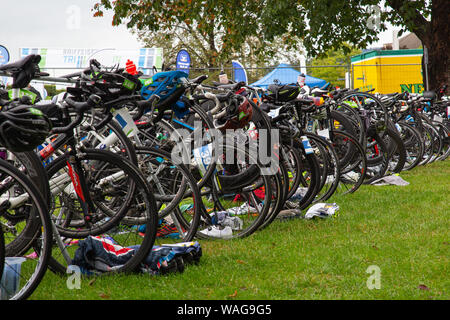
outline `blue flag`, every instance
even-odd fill
[[[245,70],[241,63],[240,63],[237,61],[233,60],[232,63],[234,74],[234,81],[237,82],[245,82],[247,85],[247,75]]]
[[[185,50],[183,49],[178,52],[176,62],[176,68],[178,71],[182,71],[188,74],[189,74],[190,65],[191,63],[191,59],[189,53]]]

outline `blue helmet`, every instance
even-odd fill
[[[185,92],[185,88],[180,78],[189,78],[187,73],[180,71],[168,71],[166,72],[161,72],[154,74],[151,78],[144,81],[141,91],[141,96],[147,100],[154,94],[158,95],[160,98],[156,108],[161,111],[171,108],[175,112],[177,117],[183,117],[186,113],[187,107],[179,100]]]
[[[141,96],[147,100],[154,94],[158,95],[160,98],[160,102],[162,102],[173,95],[181,86],[180,78],[188,78],[188,74],[184,72],[180,71],[167,71],[165,72],[160,72],[153,75],[152,78],[146,80],[141,90]],[[177,98],[175,101],[179,99]]]

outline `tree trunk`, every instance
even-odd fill
[[[432,10],[431,29],[422,40],[423,45],[428,48],[428,82],[430,90],[436,90],[443,85],[450,83],[450,25],[448,20],[450,16],[450,5],[448,0],[432,0]]]
[[[431,0],[431,21],[427,21],[419,11],[412,12],[408,12],[405,5],[405,1],[401,0],[387,0],[387,4],[397,12],[403,19],[405,26],[421,40],[424,47],[428,48],[428,80],[429,90],[436,90],[441,86],[450,82],[450,61],[449,57],[450,47],[450,25],[448,21],[450,14],[450,5],[449,0]],[[426,73],[424,69],[423,73],[424,79],[424,84],[426,87]]]

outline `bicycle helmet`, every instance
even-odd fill
[[[245,127],[251,120],[252,118],[253,109],[252,106],[246,97],[239,95],[235,95],[230,99],[230,103],[227,107],[227,113],[222,117],[218,119],[215,119],[214,123],[215,127],[221,130],[234,129],[234,130]]]
[[[188,78],[188,76],[185,72],[179,71],[167,71],[154,74],[152,77],[144,81],[141,91],[141,96],[147,100],[154,95],[158,95],[159,100],[155,107],[158,111],[158,115],[154,121],[157,122],[163,117],[164,111],[170,108],[177,114],[177,118],[186,114],[187,109],[184,103],[180,103],[179,100],[184,94],[186,89],[183,83],[183,78]],[[147,112],[151,110],[146,110]]]
[[[48,117],[39,110],[29,105],[16,105],[0,112],[0,144],[9,150],[19,152],[31,151],[39,145],[42,144],[49,135],[52,128],[52,124]]]
[[[160,104],[166,100],[170,98],[173,103],[177,101],[181,96],[185,92],[181,82],[181,78],[188,78],[188,76],[185,72],[179,71],[167,71],[165,72],[160,72],[155,74],[150,78],[145,81],[141,90],[141,95],[144,99],[148,100],[151,96],[155,94],[160,97]],[[176,90],[181,88],[184,90]]]
[[[132,75],[126,73],[106,72],[98,72],[90,75],[90,80],[95,81],[93,85],[91,82],[84,84],[83,89],[91,93],[96,94],[102,97],[104,101],[113,100],[120,96],[124,95],[128,95],[141,89],[141,83],[138,78]],[[75,93],[71,89],[71,93]],[[79,92],[80,95],[84,92]]]

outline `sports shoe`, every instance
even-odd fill
[[[258,213],[258,210],[251,206],[246,202],[240,206],[227,209],[227,212],[233,215],[241,215],[251,213]],[[258,204],[260,211],[263,205],[261,202],[260,204]]]
[[[227,226],[225,228],[221,229],[215,226],[211,226],[201,231],[200,232],[207,236],[218,238],[227,239],[231,238],[233,234],[231,227]]]
[[[156,237],[161,238],[170,238],[179,239],[180,235],[178,230],[174,224],[169,224],[164,219],[158,227]]]
[[[287,219],[300,218],[301,216],[301,210],[297,209],[284,209],[286,210],[281,210],[276,217],[277,219],[281,219],[282,220]]]

